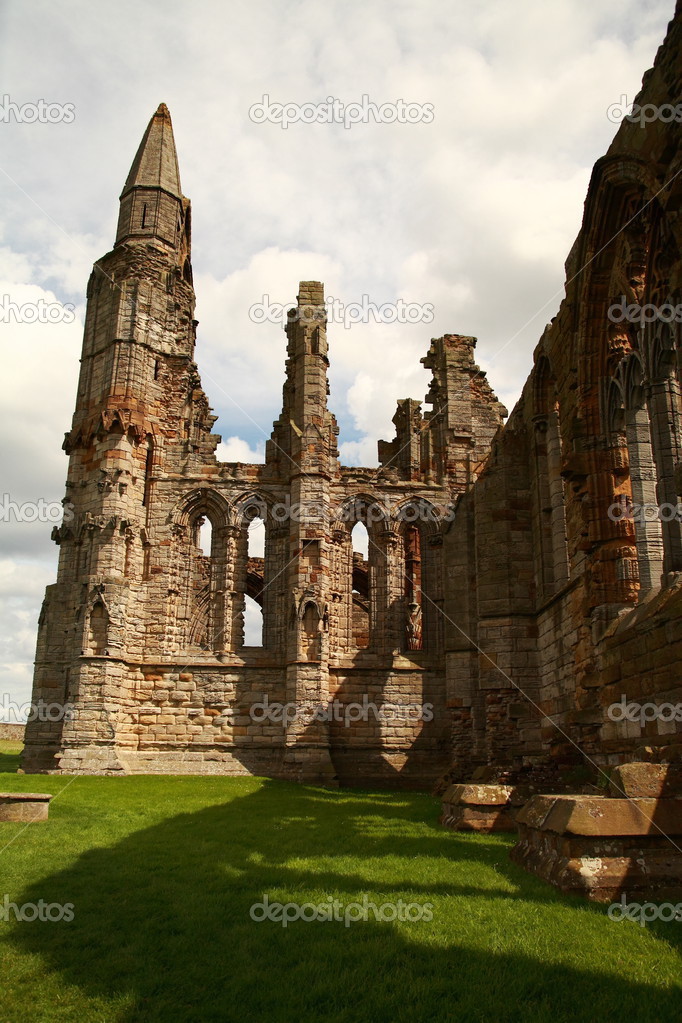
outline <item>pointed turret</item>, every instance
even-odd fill
[[[132,165],[121,196],[122,199],[130,189],[135,187],[160,188],[177,198],[182,197],[177,156],[170,114],[166,105],[161,103],[148,125]]]
[[[134,159],[120,198],[121,203],[116,244],[135,239],[155,239],[178,248],[190,205],[182,196],[177,156],[170,113],[163,102],[150,120]]]

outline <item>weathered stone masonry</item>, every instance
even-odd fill
[[[326,782],[429,786],[445,770],[463,782],[478,765],[545,768],[580,761],[581,749],[599,764],[627,761],[642,744],[660,759],[679,751],[679,721],[613,722],[607,708],[620,700],[682,704],[682,537],[679,520],[639,522],[608,512],[614,506],[677,504],[682,496],[680,322],[613,322],[613,304],[682,304],[682,155],[677,121],[624,122],[592,176],[581,230],[566,264],[566,298],[536,348],[534,369],[509,420],[473,359],[474,339],[451,334],[432,341],[424,363],[433,375],[425,412],[410,398],[397,402],[395,440],[379,443],[379,469],[344,468],[338,462],[336,422],[327,407],[327,334],[322,284],[303,281],[288,320],[284,403],[261,466],[217,462],[213,417],[194,360],[196,326],[190,257],[191,205],[182,195],[170,118],[163,104],[151,120],[123,191],[116,242],[91,275],[76,412],[64,445],[69,457],[66,501],[73,512],[54,533],[60,552],[57,583],[47,588],[38,637],[33,699],[68,703],[74,711],[64,722],[32,722],[26,730],[26,771],[248,773]],[[286,726],[253,713],[263,699],[304,709],[328,704],[431,705],[432,718],[327,720],[302,714]],[[680,104],[682,14],[678,12],[636,103]],[[244,646],[244,594],[262,604],[263,648]],[[265,559],[249,559],[247,532],[254,515],[265,521]],[[351,531],[357,520],[367,524],[369,559],[352,555]],[[203,519],[212,523],[210,556],[198,544]]]
[[[449,619],[465,631],[449,626],[446,645],[448,703],[453,707],[454,773],[465,779],[474,764],[530,764],[550,757],[558,764],[580,759],[576,745],[600,765],[625,761],[640,747],[649,747],[648,757],[679,756],[680,720],[616,721],[607,708],[621,701],[682,706],[682,540],[679,517],[669,517],[682,495],[681,316],[669,321],[671,308],[682,308],[682,129],[668,114],[682,99],[682,13],[678,11],[635,104],[669,110],[666,120],[624,120],[607,154],[596,164],[589,187],[582,228],[566,263],[566,296],[536,348],[533,371],[507,424],[495,439],[483,474],[460,502],[454,526],[446,535],[446,605]],[[624,299],[625,304],[670,308],[643,325],[609,310]],[[616,510],[648,504],[647,522]]]
[[[474,339],[451,336],[434,340],[424,363],[433,371],[428,413],[410,399],[397,404],[395,441],[382,444],[380,469],[344,468],[338,462],[336,421],[327,407],[327,335],[322,284],[303,281],[286,329],[287,357],[282,411],[267,447],[264,466],[218,463],[213,417],[193,359],[196,327],[190,258],[190,205],[181,192],[170,116],[162,105],[150,122],[124,188],[115,248],[97,263],[91,275],[76,412],[64,445],[70,459],[66,499],[74,514],[53,534],[60,548],[58,582],[48,588],[40,622],[35,681],[36,699],[67,703],[74,711],[65,722],[33,723],[27,730],[24,769],[84,772],[147,771],[258,773],[321,781],[427,784],[450,764],[443,670],[443,535],[454,498],[470,485],[504,413],[473,361]],[[302,714],[286,724],[262,718],[263,700],[303,708],[339,703],[331,721]],[[263,605],[263,648],[244,646],[244,595],[248,592]],[[256,514],[265,521],[265,559],[248,559],[247,529]],[[369,561],[353,556],[351,532],[357,520],[367,524]],[[212,522],[210,557],[198,547],[203,519]],[[349,703],[387,708],[383,721],[372,709],[359,718]],[[387,709],[429,706],[428,714]]]

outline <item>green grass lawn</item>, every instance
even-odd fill
[[[43,902],[74,905],[72,922],[0,922],[0,1021],[18,1021],[253,1021],[530,1021],[678,1021],[682,1016],[682,972],[679,953],[681,923],[641,926],[609,921],[604,908],[562,896],[508,861],[509,837],[456,834],[438,827],[438,803],[426,794],[326,790],[261,779],[158,777],[99,778],[16,775],[18,746],[0,747],[0,790],[54,792],[47,824],[0,824],[0,895],[20,905]],[[332,921],[253,922],[248,911],[266,895],[271,902],[318,904],[333,896],[345,906],[356,902],[432,904],[431,922]]]

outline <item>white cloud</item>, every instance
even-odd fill
[[[250,523],[248,531],[248,549],[249,557],[254,558],[264,558],[265,532],[265,525],[263,519],[257,518]]]
[[[251,448],[247,442],[237,436],[233,436],[218,444],[216,451],[216,455],[219,460],[225,462],[240,462],[248,464],[261,463],[264,461],[264,444],[257,444],[255,448]]]
[[[273,317],[272,304],[288,308],[295,303],[299,280],[324,280],[334,282],[340,273],[337,264],[327,256],[312,251],[284,250],[272,246],[254,255],[245,266],[219,280],[209,273],[196,275],[198,331],[197,355],[203,385],[220,416],[215,428],[219,431],[224,423],[239,436],[246,435],[252,448],[262,447],[280,410],[286,345],[282,319],[264,321],[259,308],[268,305],[266,312]],[[263,461],[262,453],[255,461]]]
[[[56,566],[45,563],[3,557],[0,561],[0,620],[4,624],[0,634],[0,717],[10,719],[9,708],[11,704],[22,705],[30,700],[31,690],[32,666],[35,650],[38,618],[45,586],[55,580]]]
[[[39,550],[46,554],[50,551],[50,534],[54,522],[44,520],[20,521],[16,511],[5,508],[9,501],[20,506],[27,502],[59,502],[64,494],[67,460],[61,448],[64,433],[70,427],[77,382],[82,325],[75,312],[60,322],[20,322],[36,315],[47,315],[46,308],[68,312],[53,292],[31,283],[21,283],[17,278],[22,268],[22,259],[5,255],[0,283],[0,303],[2,310],[3,399],[0,408],[0,434],[3,440],[3,477],[0,489],[0,553],[34,554]]]
[[[362,554],[364,559],[368,559],[369,537],[367,529],[363,523],[357,523],[353,528],[351,536],[352,538],[353,552]]]
[[[244,619],[244,644],[247,646],[262,646],[262,613],[260,608],[256,602],[247,595],[245,598]]]
[[[343,465],[352,466],[359,466],[371,468],[378,466],[377,442],[371,437],[366,436],[358,441],[348,441],[344,442],[339,445],[340,460]]]

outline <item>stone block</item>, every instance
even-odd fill
[[[519,840],[510,852],[511,860],[566,893],[580,895],[594,901],[613,902],[623,893],[646,898],[672,898],[679,900],[682,896],[682,855],[666,836],[584,836],[564,835],[519,824]]]
[[[0,822],[20,822],[29,823],[46,821],[48,818],[50,800],[54,797],[50,794],[36,793],[0,793]]]
[[[682,769],[678,766],[641,762],[635,762],[617,766],[611,773],[609,792],[612,797],[633,797],[656,798],[682,796]]]
[[[513,861],[564,891],[577,893],[599,901],[611,901],[624,892],[642,894],[649,898],[657,894],[682,895],[682,856],[676,836],[682,835],[682,798],[655,798],[651,797],[611,798],[606,796],[538,795],[529,800],[517,815],[519,839],[510,854]],[[661,774],[626,773],[626,783],[643,788],[663,785]]]
[[[457,830],[492,831],[512,831],[516,828],[510,807],[511,787],[502,785],[474,784],[456,784],[449,787],[444,794],[440,821],[444,826]]]

